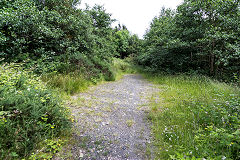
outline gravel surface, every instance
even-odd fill
[[[70,107],[75,118],[75,122],[74,145],[71,150],[73,159],[85,159],[108,160],[120,160],[124,159],[134,160],[153,159],[151,140],[150,124],[147,119],[147,115],[149,99],[157,90],[155,86],[145,80],[139,75],[125,75],[121,80],[114,82],[110,82],[91,87],[87,92],[72,96],[72,103]]]

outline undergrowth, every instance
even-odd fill
[[[0,66],[0,154],[0,159],[20,159],[24,157],[28,157],[30,153],[37,148],[39,143],[45,140],[49,141],[57,137],[62,136],[68,133],[71,126],[70,121],[69,111],[63,106],[62,102],[59,98],[53,91],[49,90],[41,80],[27,71],[22,70],[20,66],[16,64],[7,65]],[[40,152],[47,152],[45,149]]]
[[[61,94],[71,95],[85,90],[89,87],[88,86],[92,84],[94,80],[89,80],[81,74],[77,72],[74,72],[66,74],[62,74],[54,73],[53,71],[53,73],[42,75],[41,79],[45,82],[46,82],[49,87],[59,90]]]
[[[138,72],[139,68],[139,67],[134,65],[132,60],[130,58],[120,59],[115,58],[113,61],[113,67],[112,67],[115,74],[115,80],[119,79],[125,74],[133,74]]]
[[[46,82],[48,86],[59,91],[63,96],[68,95],[72,95],[86,90],[89,86],[94,85],[100,83],[104,81],[114,81],[119,79],[125,74],[129,74],[136,73],[137,71],[137,67],[133,66],[129,60],[126,60],[114,58],[113,61],[112,65],[110,68],[110,74],[105,74],[99,73],[99,75],[95,76],[89,76],[87,75],[87,71],[83,72],[78,71],[67,73],[61,73],[54,72],[42,75],[41,78],[44,82]]]
[[[227,159],[231,159],[235,160],[240,159],[240,92],[239,88],[215,81],[211,80],[208,78],[199,76],[195,77],[180,75],[173,76],[171,75],[161,75],[155,76],[147,74],[144,76],[159,86],[160,90],[158,94],[159,100],[152,102],[151,106],[152,108],[148,118],[154,123],[152,128],[155,138],[155,146],[157,146],[156,155],[158,159],[214,159],[218,160]]]
[[[68,138],[66,134],[71,132],[71,121],[72,119],[68,110],[61,99],[67,100],[68,96],[86,90],[90,85],[98,83],[105,80],[114,80],[126,73],[135,73],[131,66],[126,60],[115,59],[111,71],[113,73],[107,75],[101,74],[95,77],[89,77],[77,71],[65,74],[60,74],[56,72],[45,74],[40,77],[31,73],[33,71],[22,70],[22,64],[8,64],[0,66],[0,153],[0,159],[19,159],[23,158],[34,159],[51,159],[56,153],[60,151],[62,146],[64,145]]]

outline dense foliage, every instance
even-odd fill
[[[153,19],[149,30],[145,36],[145,40],[144,51],[138,58],[139,63],[148,67],[149,70],[156,71],[166,71],[171,73],[182,72],[191,72],[204,74],[221,78],[231,77],[239,75],[240,65],[240,30],[239,26],[240,20],[240,2],[237,0],[219,0],[203,1],[185,0],[184,3],[179,6],[175,12],[169,9],[162,9],[161,14]]]
[[[19,159],[20,157],[27,156],[29,152],[33,150],[40,141],[47,139],[51,139],[59,135],[64,132],[67,133],[70,127],[69,113],[65,107],[61,103],[61,102],[57,96],[46,88],[44,84],[35,76],[26,71],[21,70],[18,65],[4,65],[0,67],[0,108],[1,106],[0,115],[0,159]]]
[[[107,13],[103,7],[97,5],[92,8],[78,9],[79,0],[0,0],[0,150],[0,159],[18,159],[24,157],[28,157],[30,152],[35,149],[37,144],[44,139],[47,144],[47,150],[57,152],[57,148],[63,141],[53,139],[70,127],[68,110],[63,107],[59,98],[42,83],[32,72],[37,75],[41,74],[41,79],[47,82],[49,86],[59,89],[69,94],[74,94],[87,88],[90,83],[97,83],[98,79],[115,80],[120,75],[126,73],[135,73],[137,67],[127,62],[138,62],[148,71],[169,73],[173,74],[186,72],[195,75],[202,74],[223,79],[240,80],[240,0],[206,0],[200,1],[186,0],[178,7],[176,11],[163,8],[159,16],[154,18],[148,31],[142,41],[137,35],[132,35],[125,26],[120,25],[114,29],[110,27],[112,23],[111,15]],[[239,89],[225,84],[213,81],[205,77],[174,76],[164,75],[154,77],[150,74],[149,78],[161,85],[161,91],[159,97],[163,98],[161,102],[152,104],[152,110],[149,117],[153,122],[153,130],[155,137],[155,144],[157,148],[157,158],[170,159],[193,159],[197,157],[203,159],[240,159],[239,155],[240,133],[239,129],[240,117],[240,109]],[[37,154],[33,154],[29,159],[46,159]],[[21,64],[21,67],[17,65],[11,63]]]
[[[96,5],[92,8],[87,7],[83,10],[76,8],[80,1],[75,0],[0,0],[0,101],[0,159],[13,159],[28,156],[29,154],[42,139],[49,139],[45,143],[56,143],[50,139],[56,138],[64,129],[69,129],[67,110],[63,107],[58,98],[51,91],[47,90],[45,86],[39,79],[29,73],[30,71],[37,75],[41,74],[41,79],[47,82],[49,87],[58,88],[60,92],[65,92],[69,94],[73,94],[87,88],[89,81],[96,83],[99,79],[114,80],[118,69],[113,63],[114,57],[118,56],[123,58],[131,54],[136,54],[139,48],[138,42],[140,41],[136,35],[132,36],[126,28],[118,30],[111,28],[112,19],[110,14],[106,13],[104,7]],[[24,70],[29,69],[29,72],[24,71],[17,66],[11,67],[11,63],[16,63],[20,64]],[[126,66],[122,62],[119,66]]]
[[[138,63],[144,66],[147,71],[158,72],[163,72],[166,74],[154,77],[149,74],[150,79],[160,85],[161,91],[159,95],[161,102],[153,102],[149,118],[153,121],[153,130],[155,137],[155,146],[157,146],[157,158],[162,159],[231,159],[235,160],[240,158],[240,133],[239,128],[240,116],[240,110],[239,88],[231,87],[223,83],[216,82],[204,77],[200,77],[199,74],[210,76],[224,80],[233,80],[239,83],[240,81],[240,15],[240,2],[237,0],[211,0],[205,1],[184,0],[184,2],[178,7],[176,11],[163,8],[159,16],[154,18],[149,29],[144,38],[143,50],[137,58]],[[197,77],[193,77],[179,75],[179,73],[186,73]],[[176,74],[175,76],[169,75],[165,73]]]
[[[78,2],[74,0],[64,1],[66,0],[45,0],[47,1],[19,0],[11,1],[1,0],[0,17],[0,51],[1,61],[6,62],[24,62],[28,68],[33,68],[36,73],[44,73],[54,71],[62,72],[75,70],[88,71],[89,76],[99,76],[100,73],[105,73],[110,74],[110,68],[111,58],[116,53],[112,39],[112,29],[110,26],[112,21],[109,14],[107,14],[103,8],[104,7],[96,6],[91,9],[82,10],[76,9],[74,5]]]
[[[138,36],[134,34],[135,35],[131,35],[126,26],[125,25],[121,26],[119,23],[119,26],[114,28],[114,42],[116,46],[116,50],[118,54],[117,57],[123,59],[130,56],[137,56],[140,51],[141,53],[142,45],[142,40],[138,38]]]

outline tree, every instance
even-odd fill
[[[110,14],[106,13],[103,7],[99,6],[82,10],[71,7],[78,1],[68,0],[45,0],[44,7],[36,3],[41,1],[21,0],[16,0],[14,1],[0,1],[4,3],[5,7],[0,9],[0,58],[3,63],[8,62],[15,62],[20,63],[25,62],[28,68],[33,68],[36,73],[56,71],[61,72],[69,72],[77,70],[82,70],[89,71],[89,76],[98,76],[110,72],[110,66],[112,59],[116,52],[113,41],[113,32],[111,26],[112,20]]]
[[[240,40],[239,36],[240,32],[239,28],[240,20],[239,16],[240,14],[240,4],[239,0],[206,0],[202,1],[186,0],[178,7],[176,13],[170,10],[162,9],[160,16],[154,18],[151,24],[150,29],[145,36],[145,43],[144,52],[138,57],[139,63],[149,66],[154,71],[167,71],[172,73],[177,72],[195,72],[221,78],[227,77],[231,77],[235,74],[239,74],[240,66],[240,56],[239,52]]]
[[[181,36],[180,35],[181,39],[186,41],[192,44],[192,48],[195,48],[195,54],[201,57],[203,63],[203,67],[208,69],[210,75],[217,75],[217,73],[222,72],[227,66],[230,61],[237,61],[231,56],[226,56],[237,53],[236,46],[239,46],[235,42],[239,41],[238,37],[239,31],[236,26],[239,21],[239,1],[234,1],[230,0],[226,1],[221,0],[219,1],[194,1],[188,0],[182,5],[178,7],[178,13],[177,26],[181,32],[188,33]],[[229,46],[235,45],[235,50]],[[186,39],[190,37],[194,38]]]
[[[117,51],[119,54],[120,58],[124,58],[128,56],[129,55],[128,51],[129,43],[130,35],[128,30],[119,30],[121,31],[117,31],[115,34],[115,42],[117,46]]]

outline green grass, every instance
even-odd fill
[[[138,67],[133,65],[132,62],[129,62],[128,59],[119,59],[115,58],[113,61],[113,68],[112,66],[114,73],[115,71],[115,80],[121,79],[124,74],[133,74],[138,72]]]
[[[151,119],[153,124],[152,130],[155,137],[156,153],[156,159],[184,159],[188,157],[190,159],[198,158],[215,159],[221,159],[225,157],[228,159],[239,159],[240,143],[240,115],[240,92],[239,88],[215,81],[205,77],[193,77],[182,75],[173,76],[171,75],[164,75],[154,76],[145,74],[145,77],[160,87],[160,91],[158,94],[159,102],[152,101],[151,106],[151,111],[149,114],[149,119]]]
[[[97,76],[100,78],[93,77],[89,78],[90,77],[83,76],[86,74],[77,71],[65,74],[61,74],[53,72],[48,74],[42,75],[41,79],[45,82],[46,82],[49,87],[59,90],[61,94],[65,96],[68,95],[72,95],[81,92],[85,91],[89,86],[94,85],[95,85],[104,81],[113,81],[118,80],[125,74],[130,74],[135,73],[137,72],[136,67],[132,65],[132,64],[125,60],[115,58],[112,65],[111,70],[112,74],[110,75],[101,75]]]
[[[74,73],[62,74],[58,74],[54,73],[43,75],[41,79],[45,82],[46,82],[48,86],[60,90],[62,94],[72,95],[76,93],[81,92],[85,90],[91,85],[95,83],[90,80],[88,80],[81,74],[77,72],[72,72]]]

